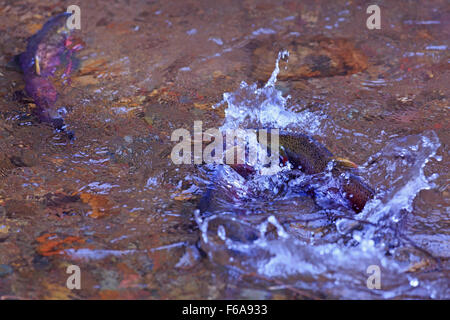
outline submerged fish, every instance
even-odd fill
[[[339,183],[339,190],[334,190],[330,187],[327,191],[328,196],[331,200],[337,197],[344,197],[354,211],[358,213],[362,211],[365,205],[375,194],[374,190],[352,171],[358,166],[347,159],[336,157],[327,148],[311,137],[304,134],[280,131],[278,139],[280,148],[280,156],[281,162],[285,164],[288,162],[292,165],[292,177],[299,170],[309,175],[317,175],[331,170],[332,175]],[[257,173],[255,169],[247,164],[235,164],[230,166],[240,175],[247,179],[251,176]],[[200,202],[199,207],[201,212],[207,211],[214,191],[214,186],[210,186]],[[269,133],[265,147],[269,148],[273,133]]]
[[[350,160],[334,156],[332,152],[313,138],[301,133],[280,132],[279,133],[280,155],[289,161],[292,165],[307,174],[317,174],[326,171],[330,162],[334,162],[331,172],[335,178],[339,179],[344,196],[350,203],[354,211],[358,213],[362,211],[366,203],[374,196],[374,192],[372,188],[361,180],[362,179],[351,171],[359,167]]]
[[[18,64],[24,75],[26,94],[31,97],[36,105],[35,114],[41,121],[51,123],[56,129],[65,130],[64,116],[65,112],[57,106],[58,93],[55,85],[73,71],[76,61],[73,54],[82,48],[81,44],[74,43],[72,32],[66,25],[67,20],[71,13],[62,13],[52,18],[44,24],[41,30],[28,39],[26,51],[15,57],[15,62]],[[58,78],[57,72],[63,69],[62,75]]]

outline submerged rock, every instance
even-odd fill
[[[0,178],[6,176],[9,172],[11,170],[15,168],[15,166],[12,162],[10,158],[5,155],[1,153],[0,154]]]
[[[13,268],[11,266],[4,264],[0,264],[0,277],[3,277],[8,276],[8,275],[13,273]]]
[[[74,58],[74,53],[82,48],[81,43],[75,43],[72,35],[72,31],[66,25],[67,18],[72,14],[69,13],[62,13],[52,18],[35,34],[29,38],[26,51],[16,57],[16,61],[24,75],[26,94],[31,97],[36,105],[36,107],[33,111],[41,121],[51,123],[56,128],[63,131],[65,128],[64,118],[65,114],[65,109],[57,105],[58,96],[58,92],[57,88],[63,85],[63,80],[71,74],[77,62]]]
[[[17,153],[9,151],[8,154],[0,152],[0,177],[6,177],[13,169],[21,167],[28,167],[33,165],[35,161],[31,152],[23,150]]]

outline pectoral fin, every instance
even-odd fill
[[[345,158],[335,157],[334,159],[337,163],[340,166],[344,168],[358,168],[358,165],[351,161]]]

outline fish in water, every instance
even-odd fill
[[[66,12],[55,16],[46,22],[41,30],[28,39],[26,51],[15,57],[15,62],[20,68],[24,76],[26,94],[32,99],[36,105],[34,112],[37,117],[43,122],[51,123],[57,130],[65,130],[64,114],[65,116],[64,108],[59,108],[57,105],[58,94],[57,87],[63,79],[71,74],[77,63],[73,53],[82,49],[82,43],[76,41],[72,34],[72,30],[67,27],[66,23],[71,14]],[[63,75],[58,75],[61,70]]]
[[[292,165],[291,176],[295,177],[299,170],[309,175],[319,175],[330,170],[333,176],[339,182],[340,190],[328,189],[327,192],[330,198],[342,195],[347,201],[350,207],[357,213],[361,212],[368,201],[373,198],[375,193],[373,189],[353,172],[358,166],[349,160],[337,157],[323,145],[308,135],[283,131],[278,131],[278,138],[280,149],[280,158],[283,165],[288,162]],[[247,164],[235,164],[230,166],[240,175],[246,179],[257,173],[255,169]],[[206,211],[215,186],[210,186],[200,202],[199,207],[201,212]],[[269,132],[265,146],[269,149],[273,133]]]
[[[335,162],[331,170],[333,176],[339,180],[344,196],[350,203],[354,211],[358,213],[362,211],[365,205],[375,194],[373,189],[368,185],[362,181],[363,180],[351,171],[359,167],[349,160],[335,156],[327,148],[311,137],[305,134],[280,131],[279,136],[280,154],[283,159],[289,161],[292,165],[307,174],[318,174],[326,171],[330,162]],[[270,137],[266,140],[271,141]]]

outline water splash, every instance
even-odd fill
[[[436,151],[441,145],[439,139],[434,131],[430,131],[420,135],[412,135],[405,137],[394,139],[387,144],[382,150],[369,158],[364,167],[368,167],[367,175],[371,177],[385,177],[381,181],[373,181],[373,185],[378,187],[380,191],[376,199],[369,201],[364,209],[357,217],[357,219],[366,220],[379,226],[368,231],[366,237],[374,237],[375,233],[394,225],[398,224],[406,215],[412,211],[414,200],[420,191],[430,189],[434,187],[433,181],[438,175],[425,176],[424,169],[426,165],[432,158],[436,157]],[[339,228],[343,233],[354,222],[346,219],[341,219],[337,221]],[[388,188],[382,185],[387,182]]]
[[[283,211],[278,208],[276,201],[266,201],[262,197],[263,206],[271,205],[274,210],[280,213],[276,216],[267,214],[263,222],[252,223],[248,216],[257,214],[249,205],[245,216],[235,212],[229,207],[209,217],[207,225],[202,221],[198,221],[202,234],[202,238],[208,242],[203,247],[215,263],[232,267],[246,273],[257,273],[270,279],[278,279],[295,283],[299,288],[312,290],[330,297],[356,298],[361,299],[378,297],[385,298],[413,295],[445,298],[446,292],[439,278],[433,280],[412,278],[407,272],[410,263],[399,261],[386,255],[392,237],[390,236],[404,214],[412,211],[412,202],[421,190],[432,188],[435,175],[425,176],[424,169],[427,163],[435,156],[441,142],[433,131],[420,135],[412,135],[404,138],[394,139],[384,148],[367,161],[376,161],[376,166],[367,164],[369,175],[379,176],[383,174],[390,179],[386,182],[390,187],[378,194],[376,199],[369,202],[363,212],[351,219],[338,219],[336,223],[342,237],[336,241],[330,241],[320,244],[309,243],[297,237],[290,226],[280,222],[283,217]],[[368,277],[366,270],[370,265],[378,265],[383,271],[383,283],[387,284],[376,292],[367,288],[366,281]],[[236,227],[240,222],[258,235],[243,242],[241,236],[239,241],[233,240],[233,232],[243,232]],[[356,220],[372,222],[361,229],[352,232],[348,226]],[[221,236],[214,235],[210,228],[215,219],[220,219]],[[296,215],[301,218],[309,212],[297,211]],[[271,236],[267,236],[270,224],[275,230]],[[228,219],[232,219],[234,224],[223,223]],[[229,174],[226,178],[227,183],[231,183]],[[296,211],[293,202],[290,211]],[[342,241],[350,236],[351,241]]]
[[[273,87],[275,84],[277,80],[277,77],[280,71],[279,67],[279,63],[280,59],[284,59],[288,57],[289,57],[289,52],[286,50],[279,52],[278,55],[276,62],[274,71],[272,72],[271,76],[264,87]]]

